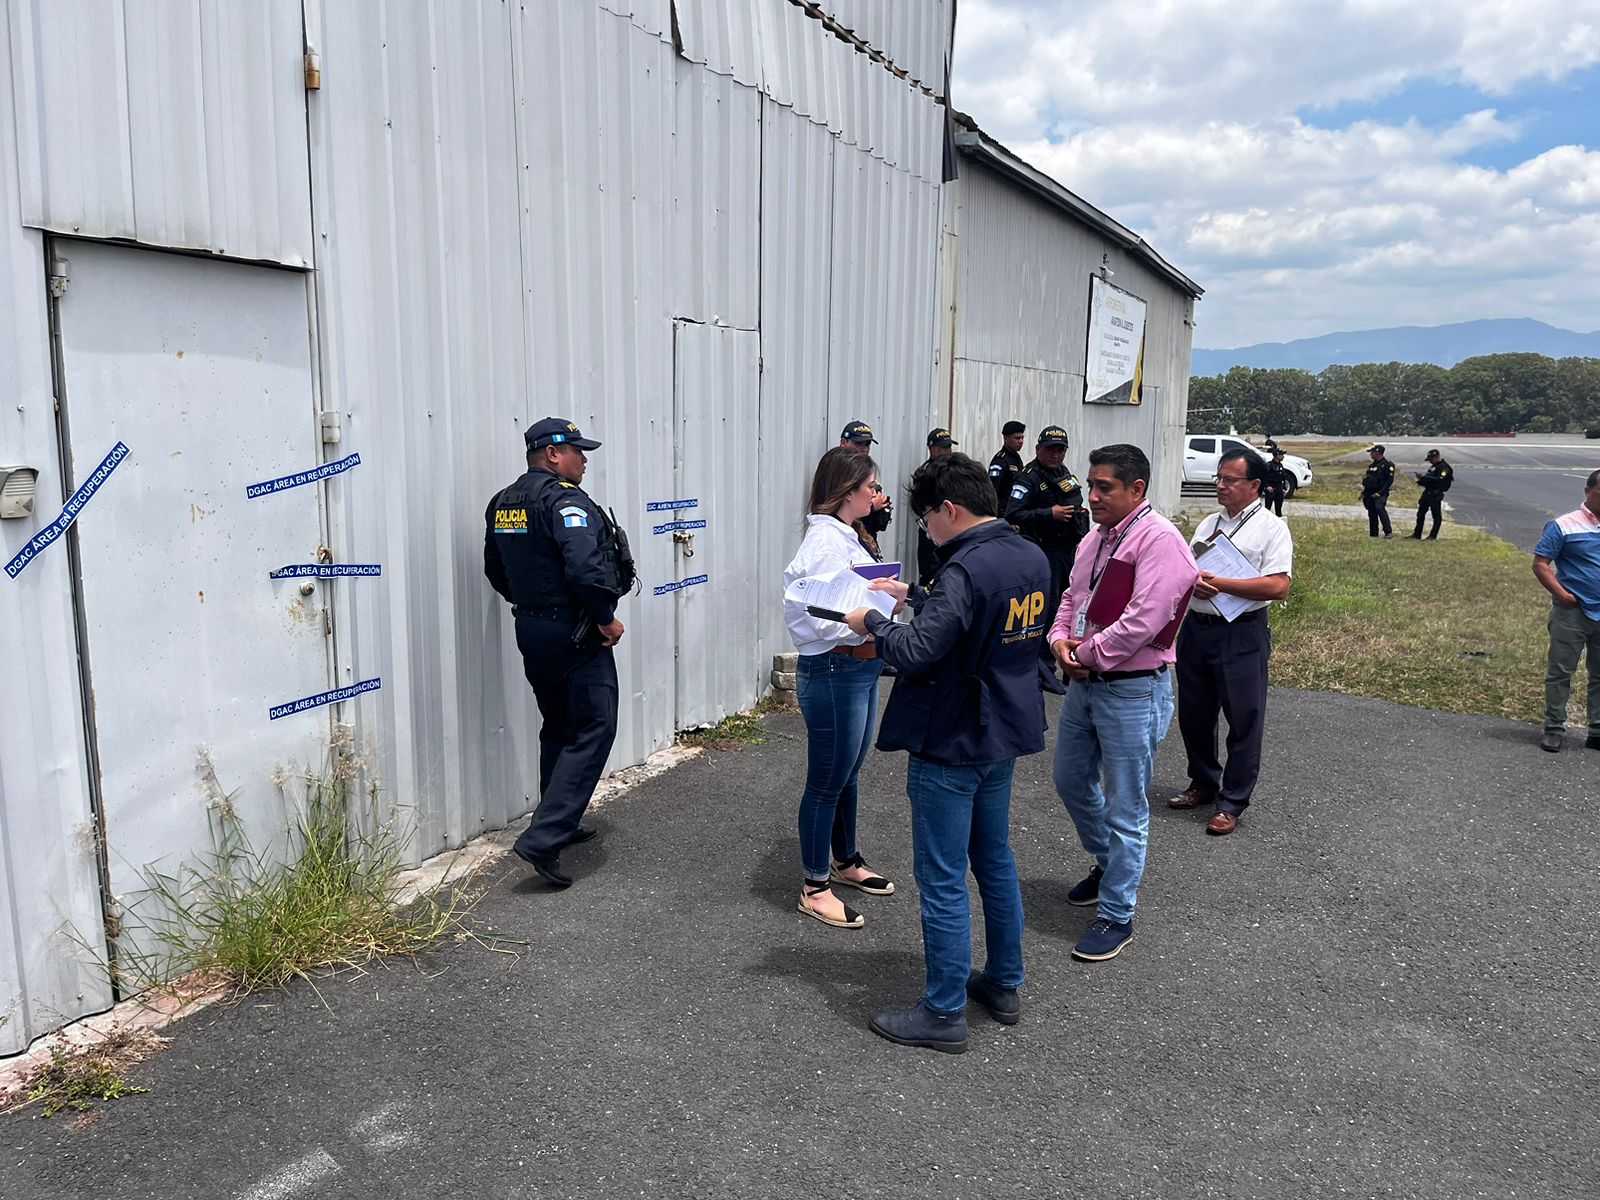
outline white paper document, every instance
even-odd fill
[[[825,574],[800,578],[789,584],[785,592],[785,600],[846,613],[861,607],[873,608],[887,616],[892,616],[896,601],[894,596],[887,592],[869,590],[868,581],[851,569],[847,568]]]
[[[1196,549],[1195,556],[1200,570],[1220,578],[1231,579],[1252,579],[1260,576],[1260,571],[1245,558],[1225,534],[1218,534],[1207,549]],[[1231,622],[1251,607],[1255,602],[1219,591],[1215,596],[1209,597],[1209,601],[1226,620]]]

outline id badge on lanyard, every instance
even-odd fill
[[[1087,613],[1087,609],[1080,609],[1075,615],[1073,629],[1073,638],[1080,640],[1086,638]]]

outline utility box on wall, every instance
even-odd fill
[[[0,466],[0,519],[16,519],[33,515],[38,472],[35,468],[23,466]]]

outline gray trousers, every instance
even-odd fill
[[[1552,605],[1548,626],[1550,640],[1547,663],[1545,731],[1564,730],[1572,678],[1586,649],[1588,678],[1587,699],[1587,719],[1590,733],[1600,735],[1600,622],[1587,616],[1582,608],[1566,609],[1558,605]]]

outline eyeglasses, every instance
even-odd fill
[[[931,512],[920,515],[916,518],[916,524],[919,530],[924,533],[928,532],[927,521],[928,517],[933,510],[929,510]]]

